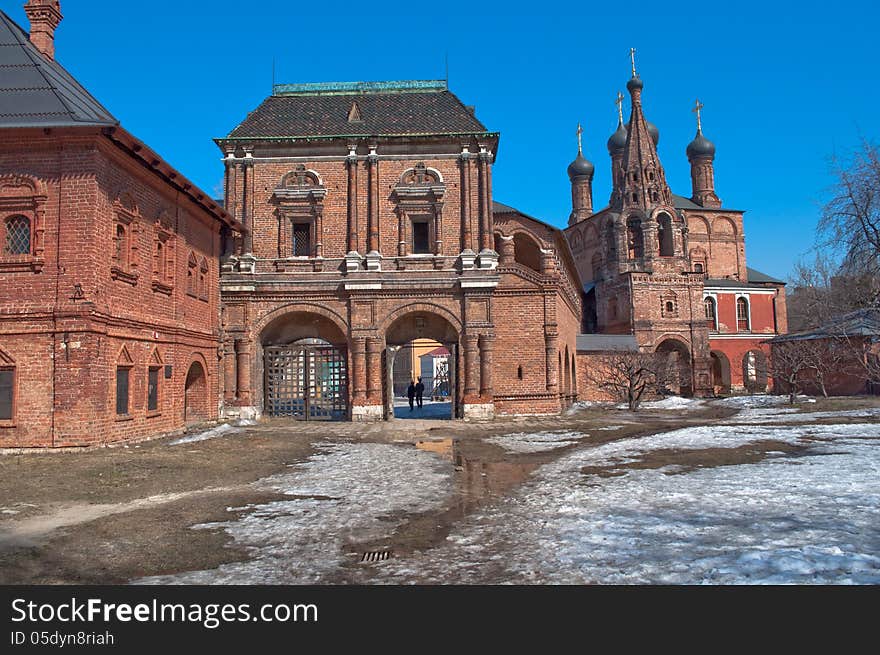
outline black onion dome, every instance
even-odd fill
[[[579,152],[576,158],[568,167],[568,177],[572,180],[578,177],[593,177],[595,167],[591,162],[584,158],[581,152]]]
[[[714,157],[715,153],[715,145],[703,135],[699,129],[693,141],[687,146],[686,153],[688,158],[697,157]]]
[[[607,148],[611,154],[615,151],[625,149],[627,138],[627,132],[626,128],[622,122],[619,122],[617,130],[612,134],[607,143]]]
[[[655,147],[659,144],[659,140],[660,136],[659,129],[652,123],[646,120],[646,124],[647,130],[653,141]]]
[[[627,89],[631,92],[637,89],[641,90],[644,86],[644,85],[640,78],[634,75],[627,83]]]

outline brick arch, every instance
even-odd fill
[[[408,314],[421,312],[437,314],[443,318],[460,334],[463,328],[460,320],[453,312],[439,304],[423,302],[407,305],[397,309],[387,316],[380,326],[380,332],[384,335],[395,322]]]
[[[688,221],[691,235],[711,235],[711,230],[710,225],[707,219],[701,216],[689,216]],[[701,226],[703,229],[699,229]]]
[[[734,221],[727,217],[719,217],[713,222],[712,233],[715,236],[731,236],[736,237],[738,234],[738,230]]]
[[[598,243],[599,239],[598,229],[592,223],[588,223],[583,231],[583,235],[584,243],[587,244],[591,242],[591,239],[593,244]]]
[[[506,236],[516,237],[518,235],[526,236],[535,242],[535,243],[539,249],[547,249],[553,247],[534,232],[522,226],[512,228]]]
[[[254,325],[254,334],[260,335],[271,323],[287,314],[302,313],[308,313],[320,315],[333,323],[340,331],[343,335],[347,337],[349,333],[349,327],[348,323],[344,318],[334,311],[321,305],[307,302],[294,302],[274,309],[263,315]]]
[[[665,333],[654,339],[654,351],[662,343],[666,341],[675,341],[686,348],[687,348],[690,353],[691,346],[687,339],[676,333]]]
[[[6,174],[0,175],[0,196],[6,196],[11,194],[6,189],[18,189],[24,187],[30,188],[28,195],[35,196],[39,196],[45,198],[48,194],[48,188],[45,182],[37,176],[25,173],[17,173],[15,174]],[[21,194],[13,194],[18,198]]]
[[[207,362],[203,354],[195,350],[188,357],[183,389],[184,401],[184,420],[188,423],[203,421],[211,418],[210,399],[210,377]]]

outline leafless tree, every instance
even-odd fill
[[[630,410],[637,411],[646,392],[654,391],[667,383],[670,370],[670,361],[668,353],[657,353],[620,350],[622,351],[610,351],[594,356],[586,374],[587,380],[620,402],[626,402]]]
[[[803,259],[796,263],[786,296],[788,312],[788,323],[790,332],[798,332],[818,327],[830,317],[836,317],[862,308],[874,306],[880,296],[880,276],[865,272],[844,271],[842,266],[832,261],[826,250],[816,249],[812,260]]]
[[[880,153],[877,146],[867,141],[863,141],[861,147],[847,160],[836,156],[832,161],[837,180],[832,190],[832,199],[826,204],[818,225],[819,242],[831,251],[841,254],[844,272],[870,273],[880,273]]]
[[[769,365],[769,375],[789,394],[789,403],[793,405],[798,394],[802,389],[804,373],[812,369],[813,361],[813,349],[809,344],[809,340],[792,340],[773,343]]]

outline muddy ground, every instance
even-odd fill
[[[728,420],[737,410],[716,404],[701,409],[682,411],[643,410],[637,413],[603,408],[584,409],[570,416],[539,418],[505,418],[483,423],[405,419],[383,424],[305,423],[272,420],[206,441],[171,445],[172,438],[132,445],[61,453],[9,453],[0,455],[0,584],[118,584],[142,577],[213,568],[221,564],[246,559],[248,554],[232,544],[223,529],[192,529],[193,525],[235,519],[235,509],[282,498],[251,484],[307,459],[321,442],[360,441],[392,443],[434,451],[446,457],[458,476],[455,494],[443,510],[410,516],[382,542],[358,544],[363,551],[392,547],[397,554],[426,549],[444,540],[452,527],[479,506],[510,493],[537,468],[584,443],[539,453],[512,453],[484,439],[509,433],[566,430],[590,432],[589,444]],[[633,468],[723,466],[760,460],[766,452],[797,449],[768,440],[737,449],[709,449],[698,451],[658,451],[626,466]],[[799,407],[804,411],[835,411],[880,405],[876,398],[827,399]],[[486,473],[477,485],[468,481],[465,469],[476,462]],[[624,470],[611,469],[588,472],[619,476]],[[349,582],[344,572],[325,582]],[[598,431],[598,427],[621,426],[618,430]]]

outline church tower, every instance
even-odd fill
[[[583,156],[582,145],[582,137],[583,129],[579,123],[577,130],[578,148],[577,156],[567,169],[572,189],[572,210],[568,224],[572,225],[588,218],[593,214],[592,195],[592,184],[595,166]]]
[[[686,228],[673,205],[673,200],[657,150],[659,131],[645,119],[642,103],[643,82],[635,71],[634,52],[630,52],[633,58],[632,77],[627,84],[631,99],[631,116],[626,131],[626,140],[623,149],[610,147],[619,143],[620,126],[609,142],[613,166],[617,166],[616,187],[612,199],[611,208],[620,215],[625,231],[625,245],[619,259],[627,262],[631,270],[653,271],[657,267],[672,271],[684,270],[687,255],[685,239]]]
[[[701,111],[704,105],[697,100],[694,108],[697,118],[697,132],[693,141],[687,146],[686,153],[691,166],[692,192],[692,201],[703,207],[714,208],[721,208],[721,202],[715,192],[714,185],[714,165],[715,145],[702,134]]]

